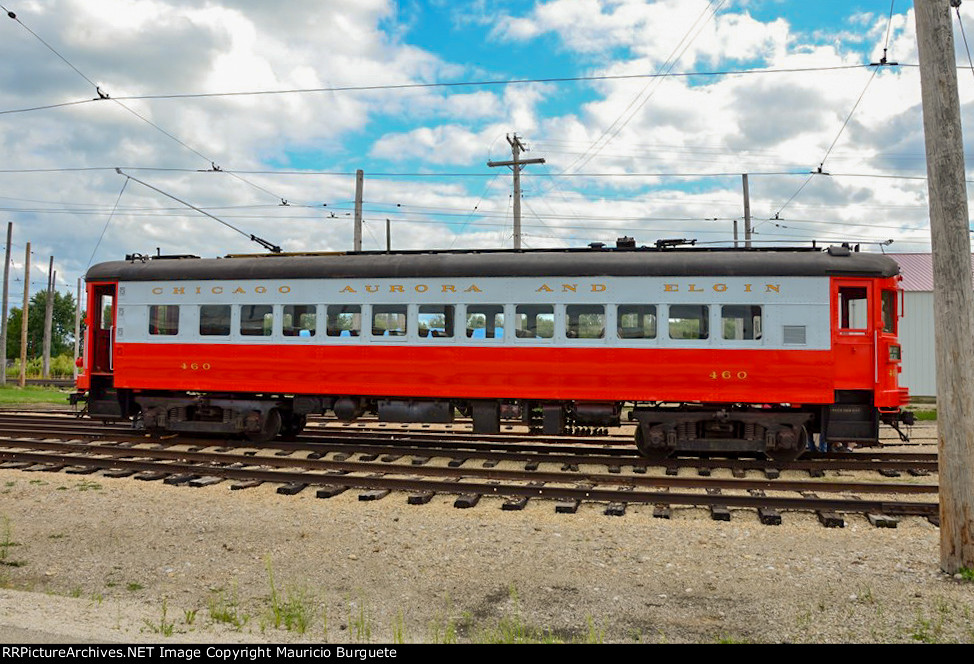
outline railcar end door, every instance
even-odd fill
[[[832,287],[833,330],[835,374],[835,389],[872,390],[876,382],[875,349],[875,339],[876,333],[872,306],[874,295],[872,282],[867,279],[834,279]]]

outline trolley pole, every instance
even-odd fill
[[[941,569],[952,574],[963,568],[974,569],[974,387],[970,377],[974,375],[974,291],[972,287],[971,256],[962,133],[950,9],[961,4],[956,0],[914,0],[915,9],[927,167],[933,266],[938,422],[938,457],[940,500],[940,541]]]

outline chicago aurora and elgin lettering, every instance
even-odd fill
[[[346,284],[336,291],[340,294],[395,294],[439,292],[443,294],[476,293],[484,293],[485,289],[474,282],[462,284],[444,284],[432,285],[422,283],[413,285],[393,284],[368,284],[360,285]],[[153,287],[151,291],[154,296],[195,294],[234,295],[265,294],[269,292],[285,295],[291,292],[291,285],[284,284],[276,286],[259,285],[245,288],[241,285],[231,286],[174,286],[170,288]],[[537,293],[576,293],[581,292],[600,293],[609,291],[608,285],[600,282],[578,283],[539,282],[533,290]],[[720,282],[709,283],[685,282],[683,283],[661,283],[661,291],[669,293],[704,293],[708,292],[725,293],[731,290],[728,284]],[[781,294],[781,283],[751,284],[746,282],[734,291],[745,293],[759,292]]]

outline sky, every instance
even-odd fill
[[[864,251],[912,252],[930,249],[918,62],[912,2],[905,0],[541,0],[283,0],[2,0],[0,37],[0,221],[13,222],[10,304],[21,302],[26,242],[31,242],[31,291],[45,287],[49,257],[53,255],[58,289],[69,293],[90,265],[136,253],[212,256],[265,252],[251,234],[287,251],[351,251],[356,169],[364,170],[363,250],[384,250],[387,219],[394,249],[510,248],[513,241],[512,170],[486,163],[512,159],[508,137],[516,135],[528,149],[522,158],[546,160],[522,169],[522,247],[576,247],[629,235],[647,246],[662,238],[691,238],[703,246],[731,246],[735,219],[744,238],[742,175],[747,172],[754,243],[760,246],[859,243]],[[964,126],[974,126],[974,75],[960,29],[974,37],[974,3],[963,3],[953,24]]]

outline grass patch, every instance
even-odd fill
[[[63,405],[68,403],[68,393],[59,389],[39,386],[27,386],[23,388],[16,386],[5,386],[0,388],[0,405],[39,404],[56,404]]]
[[[239,609],[239,601],[237,596],[236,587],[234,587],[234,591],[228,599],[221,592],[211,596],[208,609],[212,621],[228,624],[239,631],[249,620],[249,616],[242,614]]]
[[[937,409],[932,409],[930,410],[920,410],[914,411],[914,414],[916,421],[937,421]]]
[[[161,618],[158,624],[152,622],[145,618],[145,625],[153,632],[167,637],[172,636],[175,626],[175,622],[167,620],[167,599],[164,597],[162,605],[162,611]]]
[[[3,520],[2,532],[0,530],[0,565],[10,567],[23,567],[26,563],[22,561],[15,561],[10,558],[10,548],[21,545],[13,540],[12,529],[9,518],[4,515]]]
[[[266,564],[268,572],[270,588],[270,615],[269,623],[277,629],[283,627],[288,631],[294,631],[300,634],[304,634],[314,620],[315,608],[306,591],[300,589],[281,592],[275,585],[271,561],[268,557]]]
[[[957,571],[963,581],[970,582],[974,582],[974,568],[964,567]]]

